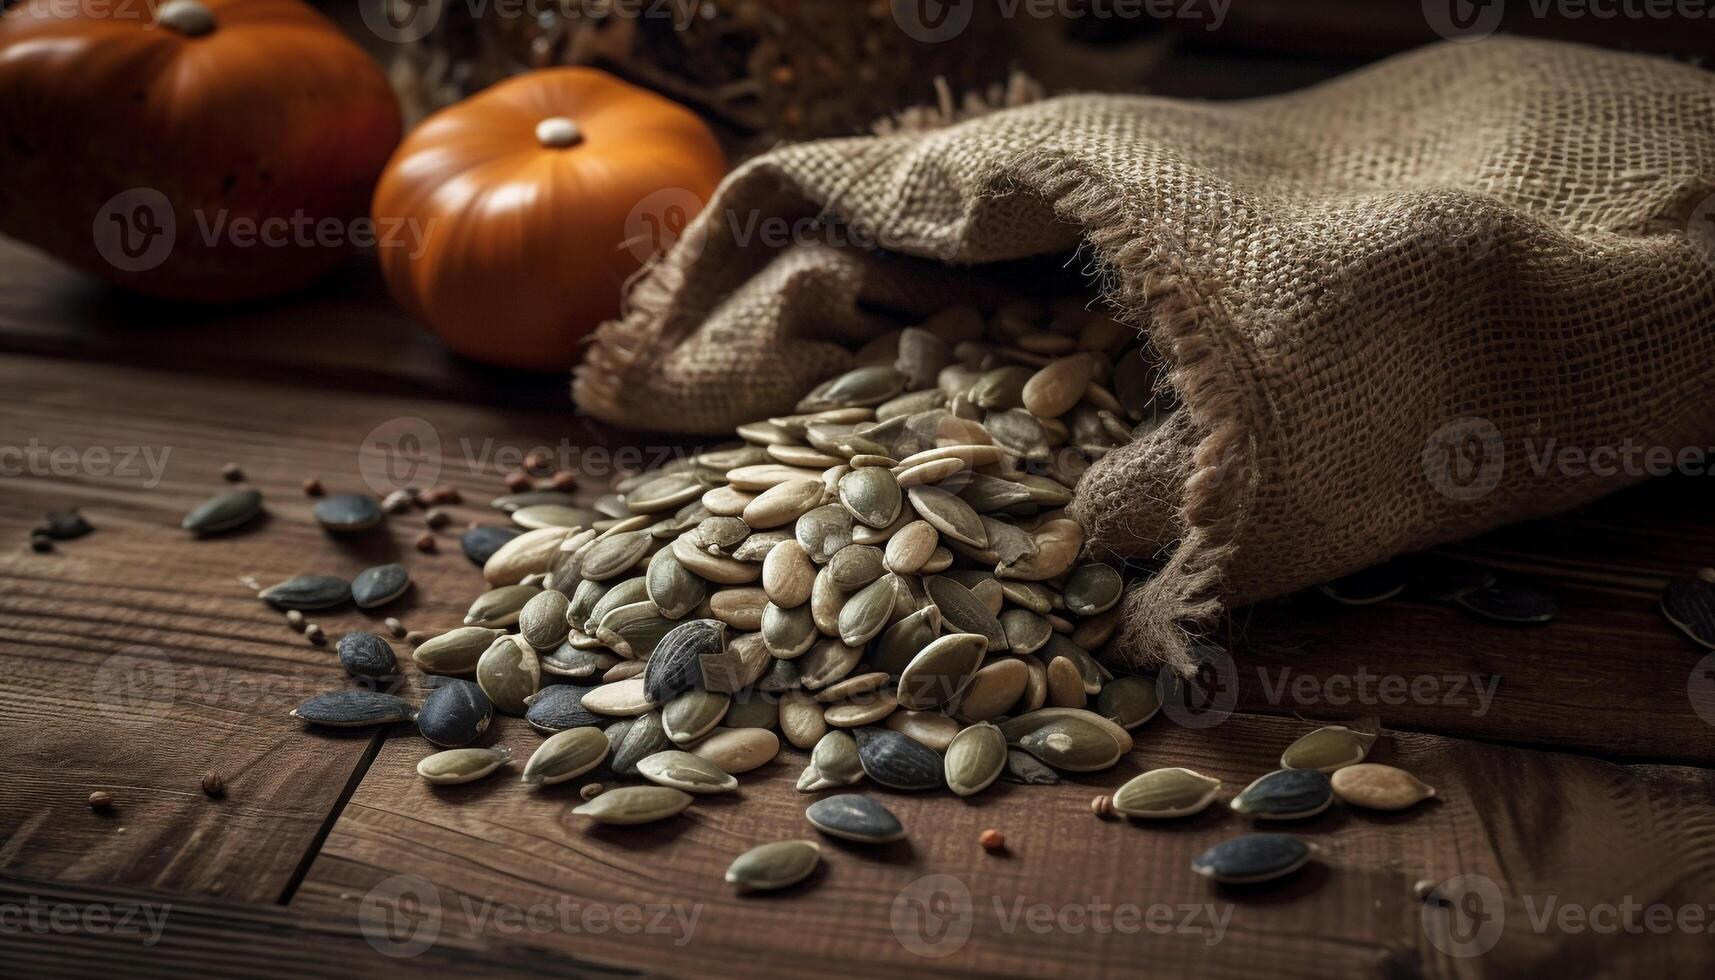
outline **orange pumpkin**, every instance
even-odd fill
[[[199,301],[229,301],[282,293],[305,285],[340,263],[348,245],[368,234],[367,204],[377,177],[402,132],[397,103],[380,68],[326,19],[298,0],[173,0],[164,4],[24,3],[0,16],[0,149],[6,164],[0,187],[0,230],[102,278],[147,295]]]
[[[725,159],[712,133],[691,111],[595,69],[560,67],[511,78],[432,116],[406,137],[377,186],[373,210],[379,226],[403,229],[401,247],[380,247],[381,264],[395,298],[455,351],[478,361],[536,370],[568,368],[576,362],[581,339],[603,321],[618,315],[623,283],[700,209],[725,174]]]

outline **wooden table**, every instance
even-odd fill
[[[1305,595],[1245,610],[1232,620],[1231,716],[1206,729],[1155,719],[1117,770],[1051,787],[1001,786],[972,800],[883,794],[913,833],[880,852],[829,843],[817,878],[782,895],[737,898],[720,877],[733,855],[770,838],[811,836],[793,782],[806,758],[795,751],[671,822],[628,831],[590,831],[568,816],[577,784],[532,793],[511,777],[435,790],[412,773],[425,745],[408,729],[330,737],[307,732],[286,713],[301,697],[345,683],[329,649],[312,646],[255,598],[251,583],[400,559],[413,569],[415,591],[388,612],[415,628],[452,625],[482,584],[448,529],[433,556],[416,552],[420,512],[356,542],[333,541],[312,524],[301,480],[358,490],[402,425],[440,440],[440,480],[464,492],[454,529],[480,516],[515,454],[542,446],[589,470],[613,447],[675,448],[681,441],[610,431],[573,415],[561,376],[509,377],[454,364],[391,307],[366,266],[302,300],[237,313],[193,314],[117,298],[13,245],[0,245],[0,464],[0,676],[0,958],[23,974],[458,974],[631,973],[861,976],[896,969],[959,975],[1373,976],[1707,974],[1715,962],[1715,739],[1715,662],[1668,628],[1655,607],[1663,583],[1715,559],[1706,485],[1688,476],[1637,487],[1577,513],[1499,532],[1451,550],[1462,557],[1545,586],[1563,605],[1557,623],[1525,631],[1479,624],[1447,606],[1411,601],[1348,610]],[[1094,818],[1089,800],[1149,766],[1185,764],[1239,785],[1266,771],[1307,721],[1376,713],[1389,731],[1372,758],[1404,765],[1440,789],[1439,799],[1401,817],[1337,809],[1298,827],[1322,846],[1317,863],[1279,888],[1215,889],[1187,869],[1192,855],[1247,826],[1222,808],[1174,825],[1143,826]],[[184,510],[216,489],[230,460],[266,495],[269,518],[241,534],[195,542],[176,526]],[[44,511],[79,506],[98,531],[37,555],[25,539]],[[1459,878],[1474,890],[1450,904],[1421,901],[1415,884]],[[500,719],[491,739],[525,755],[539,738],[515,719]],[[317,618],[331,635],[374,625],[380,616],[342,610]],[[975,840],[989,826],[1006,833],[1006,852],[985,854]],[[199,787],[209,769],[225,775],[227,795],[211,800]],[[115,795],[111,814],[85,805],[92,789]]]

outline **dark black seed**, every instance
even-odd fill
[[[1704,647],[1715,648],[1715,585],[1699,578],[1675,580],[1668,585],[1661,598],[1661,608],[1667,619],[1693,641]]]
[[[1493,587],[1498,581],[1493,573],[1480,567],[1448,564],[1419,573],[1413,580],[1413,588],[1429,599],[1445,602],[1451,602],[1468,593]]]
[[[54,544],[52,538],[44,534],[35,533],[30,536],[30,545],[33,551],[39,553],[47,553],[53,550]]]
[[[1277,770],[1258,779],[1232,800],[1231,807],[1235,811],[1265,819],[1294,819],[1312,816],[1325,810],[1333,799],[1330,777],[1316,769]]]
[[[416,716],[409,703],[396,696],[368,690],[355,689],[317,695],[306,700],[291,712],[292,716],[311,723],[334,727],[363,727],[386,724],[410,719]]]
[[[1407,579],[1403,569],[1397,563],[1387,562],[1318,586],[1319,591],[1330,599],[1345,605],[1366,605],[1381,602],[1399,595],[1406,587]]]
[[[1225,884],[1244,884],[1261,882],[1279,878],[1298,870],[1309,860],[1312,850],[1307,843],[1294,836],[1279,834],[1254,834],[1228,840],[1209,849],[1193,860],[1191,868],[1196,873]]]
[[[55,540],[69,540],[78,538],[91,532],[93,528],[81,514],[75,510],[51,512],[45,515],[37,531]]]
[[[1499,585],[1457,596],[1455,602],[1473,614],[1492,621],[1514,624],[1539,624],[1548,622],[1556,616],[1558,610],[1554,601],[1541,592],[1518,586]]]
[[[376,499],[367,495],[346,493],[331,495],[314,504],[313,512],[316,519],[327,531],[338,533],[347,533],[361,531],[373,527],[382,520],[383,511]]]
[[[527,707],[525,721],[540,733],[550,735],[572,728],[588,726],[600,727],[609,723],[612,719],[596,715],[582,708],[580,699],[593,688],[567,684],[551,684],[525,699]]]
[[[223,492],[214,496],[189,512],[183,520],[181,527],[199,536],[211,535],[236,528],[255,518],[261,511],[262,494],[254,489]]]
[[[353,632],[345,635],[339,640],[336,648],[342,665],[346,671],[354,676],[379,679],[395,677],[398,673],[397,659],[391,646],[383,637],[371,632]]]
[[[493,707],[489,699],[475,682],[461,679],[450,679],[443,682],[428,695],[417,718],[420,734],[433,744],[444,747],[456,747],[465,745],[476,739],[487,729],[493,716]]]
[[[885,843],[901,839],[906,834],[898,818],[884,806],[870,798],[859,794],[840,794],[817,801],[807,808],[806,817],[812,825],[823,832],[835,837],[863,843]]]
[[[485,565],[495,552],[523,532],[518,530],[507,528],[479,525],[466,530],[461,538],[461,547],[467,558],[479,567]]]
[[[367,569],[357,575],[351,584],[351,593],[357,607],[367,609],[384,605],[400,597],[411,585],[409,573],[402,564],[392,563]]]
[[[706,655],[719,654],[724,644],[725,625],[718,620],[704,619],[685,622],[668,631],[660,640],[649,658],[645,675],[645,692],[650,701],[659,705],[665,704],[676,695],[703,683],[701,658]]]
[[[304,575],[285,581],[262,591],[258,596],[279,609],[315,610],[327,608],[341,604],[351,598],[351,589],[346,581],[335,576],[319,575]]]
[[[899,732],[874,728],[859,728],[853,733],[859,747],[859,758],[866,775],[879,784],[901,790],[925,790],[944,786],[943,758],[933,750]]]

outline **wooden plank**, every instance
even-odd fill
[[[1695,646],[1663,619],[1658,600],[1666,583],[1715,560],[1715,531],[1704,517],[1706,490],[1699,478],[1686,476],[1643,484],[1568,515],[1511,527],[1444,550],[1444,555],[1492,569],[1499,577],[1541,588],[1559,602],[1561,615],[1545,627],[1517,628],[1480,621],[1452,605],[1412,597],[1365,607],[1341,607],[1312,592],[1242,611],[1233,622],[1235,656],[1204,681],[1213,692],[1230,676],[1237,681],[1239,707],[1245,711],[1317,717],[1379,712],[1395,726],[1635,759],[1715,765],[1715,746],[1708,738],[1715,701],[1701,693],[1694,705],[1689,683],[1708,651]]]
[[[307,645],[240,580],[268,582],[315,570],[350,576],[370,565],[409,556],[417,583],[413,596],[373,616],[348,609],[319,618],[332,639],[349,629],[376,628],[382,615],[443,620],[470,599],[478,577],[456,546],[464,521],[483,516],[506,460],[537,446],[558,449],[554,419],[325,393],[12,357],[0,361],[0,438],[8,485],[0,504],[0,669],[7,676],[7,710],[0,714],[0,867],[12,873],[77,882],[121,883],[253,901],[275,901],[287,893],[375,739],[366,733],[324,741],[304,740],[286,711],[305,696],[348,684],[329,650]],[[364,439],[376,424],[415,417],[448,436],[438,480],[463,488],[472,504],[456,508],[438,555],[419,555],[412,544],[424,527],[421,513],[394,519],[387,530],[350,541],[334,541],[314,526],[300,480],[318,474],[331,490],[365,488],[362,474],[387,461],[384,446]],[[185,510],[223,485],[217,474],[233,459],[266,495],[269,518],[238,534],[197,542],[176,526]],[[78,506],[99,530],[45,555],[31,553],[26,536],[45,511]],[[222,770],[231,788],[225,800],[208,801],[198,787],[208,769]],[[97,788],[113,792],[120,806],[107,817],[88,810],[86,795]],[[484,432],[493,442],[460,446],[454,433]],[[579,442],[600,446],[603,436],[590,429]]]
[[[1251,826],[1221,806],[1190,820],[1148,825],[1098,820],[1089,811],[1090,798],[1150,765],[1188,765],[1227,782],[1226,796],[1269,768],[1303,723],[1238,714],[1215,729],[1192,731],[1159,719],[1139,734],[1138,749],[1113,772],[1052,787],[1001,786],[970,801],[859,788],[883,799],[909,827],[909,842],[874,851],[824,840],[824,867],[811,882],[780,895],[738,897],[720,880],[727,862],[754,843],[815,835],[800,814],[811,798],[791,786],[805,755],[795,752],[745,778],[737,798],[707,798],[670,823],[639,828],[589,829],[567,812],[578,801],[575,783],[532,792],[507,775],[464,787],[430,788],[411,771],[424,747],[413,738],[390,739],[337,823],[292,905],[318,917],[356,916],[370,890],[396,875],[411,875],[439,910],[439,934],[670,973],[706,972],[711,963],[742,964],[748,976],[862,976],[901,970],[1004,976],[1159,974],[1219,977],[1252,975],[1261,964],[1282,975],[1373,976],[1544,975],[1598,962],[1613,975],[1708,972],[1715,955],[1704,934],[1688,929],[1621,939],[1567,925],[1565,908],[1601,912],[1625,903],[1707,913],[1707,882],[1715,879],[1715,777],[1702,769],[1638,766],[1412,734],[1385,737],[1371,758],[1405,766],[1439,788],[1440,798],[1409,814],[1375,815],[1340,808],[1290,827],[1321,845],[1319,860],[1292,882],[1261,890],[1214,888],[1187,870],[1194,854]],[[1481,874],[1497,889],[1489,905],[1424,910],[1413,884]],[[592,915],[665,913],[659,932],[568,929],[549,910],[568,907]],[[1481,944],[1491,918],[1501,926],[1493,947],[1468,959],[1442,953],[1429,931],[1451,920]],[[514,719],[504,719],[493,738],[522,757],[541,740]],[[977,833],[992,825],[1007,834],[1008,853],[990,856],[976,846]]]

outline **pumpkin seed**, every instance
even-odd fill
[[[872,528],[883,528],[893,523],[899,515],[903,504],[903,495],[896,477],[890,470],[879,467],[866,467],[852,470],[839,480],[838,493],[840,501],[853,517]]]
[[[904,617],[883,632],[875,644],[871,659],[872,666],[897,678],[916,655],[939,635],[940,614],[933,604]]]
[[[1074,662],[1063,656],[1055,656],[1047,664],[1048,704],[1060,707],[1081,708],[1085,706],[1087,697],[1082,678]]]
[[[592,582],[599,591],[590,593],[595,597],[586,614],[578,616],[579,605],[578,596],[584,591],[581,586],[573,597],[573,601],[567,612],[568,622],[580,622],[586,632],[591,632],[604,621],[614,610],[648,601],[647,578],[634,578],[606,586]]]
[[[654,539],[646,530],[635,530],[598,539],[590,544],[582,557],[579,571],[584,578],[597,581],[613,579],[630,570],[642,559],[649,549]]]
[[[764,608],[761,625],[761,632],[770,654],[783,659],[790,659],[801,655],[815,643],[819,636],[811,609],[804,604],[792,609],[783,609],[771,603]]]
[[[809,606],[813,620],[820,631],[832,636],[839,635],[839,616],[850,596],[834,583],[832,574],[823,568],[813,581]]]
[[[1312,846],[1296,837],[1278,834],[1252,834],[1225,841],[1207,850],[1192,861],[1191,868],[1193,872],[1220,883],[1232,885],[1260,883],[1284,877],[1302,868],[1312,858]]]
[[[812,690],[818,690],[844,678],[855,668],[863,653],[862,647],[853,646],[833,638],[826,638],[813,645],[810,651],[794,661],[783,661],[794,664],[798,669],[800,682],[803,687]]]
[[[763,562],[775,546],[785,541],[793,540],[792,534],[785,531],[769,531],[765,532],[753,532],[737,545],[732,548],[729,557],[742,562]]]
[[[964,729],[954,737],[944,756],[944,778],[949,788],[958,796],[971,796],[985,789],[994,782],[1005,768],[1007,749],[1006,740],[994,725],[983,722]]]
[[[624,680],[600,685],[584,695],[581,703],[585,709],[602,716],[627,717],[644,714],[661,703],[647,695],[646,676],[634,676]]]
[[[831,727],[850,728],[876,724],[892,714],[897,706],[896,696],[893,692],[883,691],[862,694],[838,703],[830,704],[824,712],[824,719]]]
[[[592,770],[606,758],[610,750],[610,744],[601,730],[595,727],[581,726],[560,731],[546,738],[526,762],[520,781],[533,786],[552,785],[571,780]]]
[[[510,760],[510,750],[503,747],[491,748],[462,748],[439,751],[421,760],[416,767],[417,774],[429,783],[437,785],[451,785],[468,783],[489,775]]]
[[[1024,694],[1029,680],[1029,669],[1023,661],[1009,658],[996,660],[979,667],[959,697],[957,713],[959,717],[971,721],[984,721],[999,717],[1009,712]]]
[[[650,514],[674,510],[701,497],[706,488],[702,483],[686,475],[670,473],[647,481],[626,496],[626,507],[632,514]]]
[[[343,636],[337,644],[336,649],[343,668],[353,676],[377,679],[394,677],[398,675],[397,659],[391,646],[383,637],[371,632],[353,632]]]
[[[1017,744],[1046,764],[1062,772],[1087,772],[1104,770],[1115,764],[1122,754],[1120,745],[1106,728],[1079,717],[1063,717],[1039,727],[1018,739]]]
[[[598,512],[585,508],[554,503],[539,503],[515,508],[510,512],[512,520],[520,527],[531,530],[547,527],[558,527],[576,529],[587,527],[602,519]]]
[[[209,536],[235,529],[249,522],[261,513],[262,496],[260,491],[252,489],[226,491],[213,496],[188,512],[181,522],[181,528],[198,536]]]
[[[495,628],[516,625],[523,606],[543,590],[535,586],[516,584],[497,588],[485,593],[473,602],[464,619],[465,625]]]
[[[921,710],[937,707],[950,701],[963,690],[981,664],[987,649],[987,639],[978,634],[954,633],[934,640],[922,648],[900,674],[898,695],[899,707]]]
[[[1014,608],[1005,610],[998,619],[1000,627],[1006,638],[1008,649],[1012,652],[1022,654],[1034,653],[1046,644],[1052,632],[1052,627],[1046,618],[1027,609]]]
[[[1407,772],[1391,766],[1371,763],[1349,765],[1334,773],[1330,781],[1333,792],[1344,802],[1371,809],[1389,811],[1406,809],[1425,799],[1435,796],[1436,791]]]
[[[1113,737],[1123,752],[1130,752],[1134,746],[1131,734],[1118,724],[1093,712],[1082,709],[1051,707],[1030,711],[997,723],[1011,744],[1015,744],[1027,734],[1049,723],[1070,718],[1103,728]]]
[[[410,588],[411,579],[404,566],[396,562],[367,569],[357,575],[351,584],[350,589],[353,600],[359,608],[368,609],[385,605],[399,598]]]
[[[1558,609],[1553,600],[1536,590],[1518,586],[1501,585],[1462,594],[1455,599],[1456,604],[1481,618],[1501,623],[1528,625],[1547,623],[1557,615]]]
[[[825,721],[823,707],[809,694],[801,690],[793,690],[783,693],[779,701],[778,718],[782,733],[790,744],[801,749],[813,748],[827,733],[828,727]],[[855,761],[855,742],[853,749]]]
[[[497,587],[517,584],[529,575],[547,570],[561,552],[562,546],[573,540],[570,529],[549,527],[518,535],[498,548],[483,565],[483,576],[490,585]],[[589,536],[585,540],[593,539],[594,532],[583,532]]]
[[[883,553],[880,548],[858,544],[852,544],[840,550],[829,561],[827,566],[834,584],[845,590],[857,590],[875,581],[885,572],[882,562]]]
[[[725,642],[726,626],[716,619],[697,619],[678,625],[661,638],[649,660],[643,691],[648,701],[653,704],[664,704],[681,692],[703,684],[702,659],[706,656],[718,656]]]
[[[704,758],[680,750],[666,750],[646,757],[638,763],[638,773],[654,783],[694,794],[709,794],[729,792],[738,789],[738,780]]]
[[[258,597],[277,608],[291,610],[312,611],[339,605],[351,598],[350,586],[342,579],[335,576],[319,575],[301,575],[258,592]]]
[[[756,563],[738,560],[711,553],[699,547],[696,533],[692,532],[674,539],[671,548],[673,557],[689,571],[710,582],[727,585],[743,585],[757,580],[760,576],[760,566]]]
[[[828,504],[809,511],[798,519],[795,525],[795,537],[810,558],[818,564],[826,563],[841,549],[853,543],[852,536],[853,516],[842,505]]]
[[[525,720],[536,731],[549,735],[575,728],[603,725],[607,720],[582,707],[582,697],[595,688],[566,684],[551,684],[526,698]]]
[[[499,711],[514,715],[524,715],[527,709],[525,698],[536,692],[540,682],[540,666],[534,650],[519,637],[502,636],[479,659],[476,670],[477,683]]]
[[[662,549],[654,554],[649,562],[645,578],[649,598],[666,619],[680,619],[696,608],[706,598],[706,587],[702,579],[693,574],[674,558],[670,549]]]
[[[1276,770],[1254,781],[1232,800],[1230,806],[1235,811],[1261,819],[1276,820],[1302,819],[1319,814],[1329,806],[1333,798],[1329,776],[1315,769]]]
[[[805,478],[783,482],[762,491],[743,511],[742,518],[753,529],[768,529],[790,523],[824,504],[827,491],[820,480]]]
[[[486,731],[492,720],[494,708],[490,699],[475,682],[458,679],[448,679],[428,693],[416,718],[420,735],[433,744],[445,747],[457,747],[467,745]]]
[[[945,576],[930,576],[923,580],[929,598],[940,611],[941,617],[949,629],[961,633],[977,634],[985,638],[987,652],[1004,652],[1009,649],[1007,637],[999,621],[986,604],[977,598],[970,590],[953,579]]]
[[[774,728],[780,724],[780,706],[776,699],[766,694],[753,691],[745,691],[732,696],[732,704],[723,722],[728,728]]]
[[[725,880],[745,891],[769,891],[783,889],[804,881],[815,871],[820,859],[820,847],[812,841],[800,840],[788,840],[761,845],[746,852],[734,860],[725,873]]]
[[[989,371],[982,375],[967,394],[973,403],[986,410],[1004,410],[1021,406],[1024,387],[1035,374],[1030,368],[1016,366],[1006,366]]]
[[[1663,592],[1660,607],[1667,620],[1699,646],[1715,649],[1715,586],[1700,573],[1698,577],[1672,580]]]
[[[291,716],[310,723],[331,727],[366,727],[389,724],[416,718],[418,713],[404,700],[395,696],[367,690],[353,689],[317,695],[304,701],[290,712]]]
[[[691,689],[674,696],[662,709],[663,724],[672,742],[683,745],[693,742],[709,733],[722,721],[731,705],[730,695],[698,689]]]
[[[535,649],[553,649],[565,640],[569,631],[567,616],[569,601],[563,594],[553,591],[543,591],[532,597],[520,611],[518,623],[520,634]]]
[[[1207,777],[1187,768],[1160,768],[1143,773],[1127,782],[1114,792],[1112,800],[1113,811],[1129,817],[1146,818],[1174,818],[1192,815],[1203,811],[1215,798],[1221,786],[1220,780]]]
[[[859,728],[854,733],[858,748],[859,759],[865,775],[879,784],[896,789],[913,791],[937,788],[944,784],[941,755],[899,732],[875,728]]]
[[[916,573],[928,562],[939,542],[939,535],[927,521],[915,520],[906,524],[888,540],[882,563],[886,570],[900,575]]]
[[[751,728],[745,729],[719,728],[691,748],[691,752],[714,764],[725,772],[735,775],[753,770],[773,761],[779,751],[778,737],[768,730]]]
[[[763,692],[778,693],[802,688],[801,673],[796,661],[771,658],[772,662],[763,677],[756,682],[756,687]]]
[[[1020,391],[1020,398],[1025,409],[1040,418],[1056,418],[1072,410],[1083,397],[1090,384],[1096,380],[1097,361],[1087,354],[1079,353],[1052,361],[1032,375]]]
[[[776,545],[768,553],[762,568],[762,585],[770,601],[784,609],[796,608],[809,601],[817,570],[803,546],[795,540],[787,540]]]
[[[1319,592],[1340,604],[1355,606],[1368,605],[1381,602],[1403,593],[1408,579],[1398,564],[1389,562],[1368,568],[1317,587]]]
[[[640,825],[669,818],[680,813],[690,805],[694,798],[688,794],[670,787],[652,785],[619,787],[609,790],[573,809],[573,813],[588,818],[597,824],[614,825]]]
[[[1337,725],[1320,728],[1297,739],[1283,754],[1280,761],[1282,769],[1313,769],[1328,774],[1363,761],[1377,737],[1374,733],[1363,732]]]
[[[538,654],[540,668],[545,675],[574,679],[586,679],[598,676],[621,662],[621,658],[605,650],[581,649],[573,645],[572,638],[551,652]]]
[[[460,537],[461,549],[467,558],[480,568],[486,564],[500,548],[519,536],[521,532],[510,528],[481,525],[469,527]]]
[[[657,752],[674,748],[667,735],[659,711],[647,711],[633,718],[629,718],[606,729],[605,734],[612,748],[610,767],[617,775],[634,776],[638,774],[638,765],[642,759]]]
[[[561,491],[544,490],[540,491],[525,491],[503,495],[490,501],[491,507],[509,514],[528,507],[544,505],[553,505],[569,507],[575,506],[575,499],[571,494]]]
[[[324,529],[334,533],[353,533],[369,529],[380,523],[384,515],[378,501],[372,496],[360,494],[344,493],[331,495],[321,499],[313,506],[313,516]]]
[[[424,641],[413,652],[413,661],[425,672],[441,674],[465,674],[474,671],[479,658],[498,637],[505,634],[503,630],[480,627],[459,627]]]
[[[858,843],[883,844],[899,840],[905,836],[905,830],[897,817],[882,804],[868,797],[857,794],[839,794],[813,802],[805,811],[806,820],[818,830],[833,837]]]
[[[835,409],[870,406],[876,405],[896,396],[904,389],[905,379],[899,371],[890,366],[861,367],[837,376],[818,385],[797,404],[796,412],[811,413]]]
[[[724,478],[734,487],[745,492],[761,492],[783,483],[803,479],[815,479],[820,484],[820,475],[816,469],[775,463],[740,466],[727,472]]]
[[[1009,748],[1007,753],[1006,768],[1002,775],[1007,781],[1026,785],[1052,785],[1060,782],[1060,777],[1050,768],[1025,751]]]
[[[1132,675],[1117,678],[1103,686],[1097,698],[1097,712],[1103,716],[1111,719],[1128,730],[1137,728],[1153,718],[1160,709],[1161,703],[1157,682],[1151,679]]]
[[[595,638],[618,655],[632,659],[649,658],[661,640],[679,624],[660,615],[652,602],[645,600],[618,607],[603,615],[595,630]]]
[[[720,590],[709,597],[710,611],[713,618],[741,631],[754,632],[760,629],[764,609],[768,604],[766,592],[758,587],[739,587]]]
[[[977,548],[988,547],[987,533],[975,510],[967,503],[949,491],[936,486],[913,486],[906,493],[915,512],[943,535],[957,542]]]
[[[1099,563],[1086,563],[1073,569],[1062,589],[1067,608],[1080,616],[1093,616],[1111,609],[1119,600],[1123,590],[1123,582],[1119,573],[1110,566]]]
[[[885,628],[898,600],[898,578],[890,574],[865,587],[846,601],[839,614],[838,625],[840,639],[849,646],[861,648]]]
[[[908,465],[901,463],[895,467],[897,481],[902,488],[941,483],[965,470],[969,464],[964,459],[954,457],[929,460]]]

